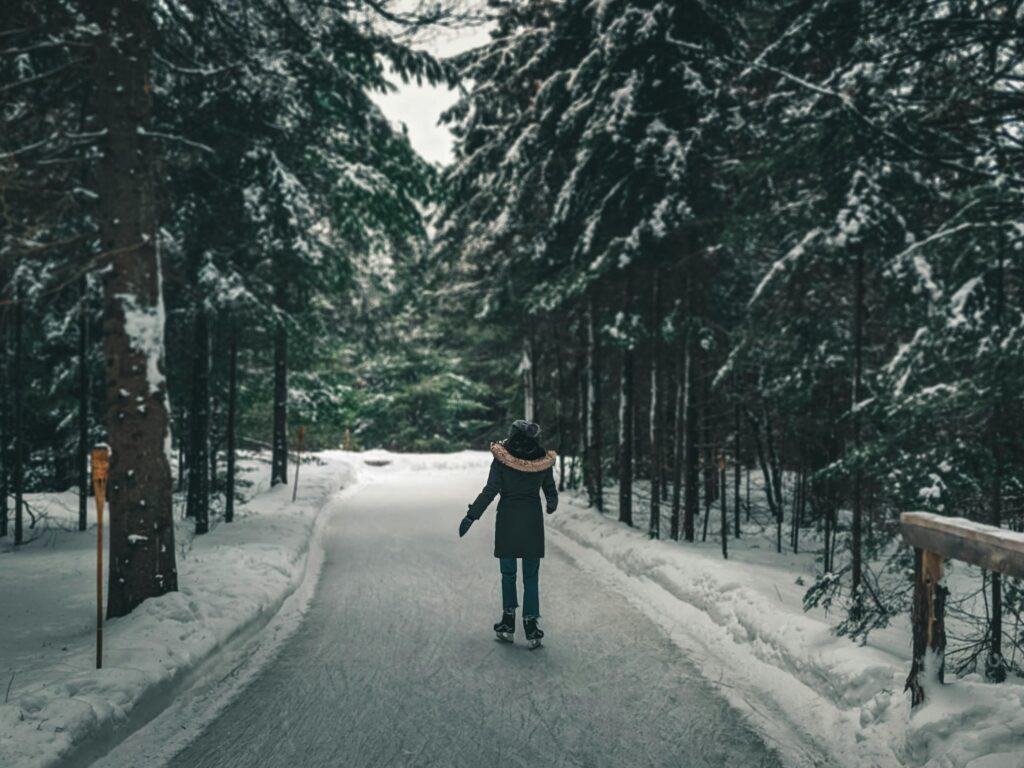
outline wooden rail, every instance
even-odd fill
[[[1024,534],[978,523],[965,519],[920,512],[908,512],[901,515],[900,525],[904,541],[915,548],[915,586],[912,610],[913,636],[913,659],[911,671],[907,679],[905,689],[911,691],[912,705],[916,706],[925,700],[925,672],[934,673],[934,680],[943,683],[945,642],[944,607],[948,590],[941,584],[944,558],[955,559],[1003,574],[1024,578]]]

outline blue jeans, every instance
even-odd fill
[[[540,558],[523,558],[523,619],[539,618],[539,576]],[[502,588],[503,610],[507,612],[513,611],[518,605],[517,598],[516,582],[517,562],[515,558],[499,558],[500,569],[502,576]]]

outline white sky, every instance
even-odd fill
[[[382,95],[376,94],[372,97],[391,120],[406,124],[412,146],[428,161],[447,165],[452,160],[452,137],[446,127],[437,124],[441,113],[456,101],[457,92],[443,87],[406,85],[395,79],[399,90],[392,94]],[[423,43],[421,47],[440,57],[450,56],[485,43],[489,38],[487,28],[476,27],[463,30],[442,33]]]

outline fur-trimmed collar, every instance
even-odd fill
[[[544,457],[533,460],[522,459],[511,455],[505,446],[500,443],[495,442],[490,445],[491,452],[495,459],[510,468],[525,472],[540,472],[545,471],[553,466],[557,455],[555,451],[548,451]]]

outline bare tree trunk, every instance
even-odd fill
[[[677,378],[675,396],[676,404],[673,425],[673,440],[676,446],[673,455],[673,492],[671,506],[670,536],[672,540],[678,541],[680,535],[681,521],[680,516],[682,500],[682,479],[685,450],[683,437],[684,411],[684,373]],[[682,363],[685,371],[685,362]]]
[[[288,344],[287,329],[283,320],[278,320],[275,330],[274,347],[274,387],[272,457],[272,470],[271,485],[288,484],[288,444],[287,421],[288,391]]]
[[[196,313],[193,358],[192,427],[188,490],[188,504],[190,515],[195,518],[195,531],[199,536],[209,531],[209,444],[210,422],[209,369],[210,360],[209,349],[209,333],[207,313],[201,305]]]
[[[734,407],[734,428],[735,432],[734,437],[734,535],[738,540],[741,536],[740,523],[740,509],[741,439],[741,428],[742,422],[739,402],[738,400]]]
[[[650,501],[649,538],[660,539],[662,472],[663,468],[662,441],[662,408],[659,376],[660,376],[660,298],[658,288],[658,272],[656,268],[652,275],[651,370],[650,387],[650,412],[649,433],[651,449],[650,462]]]
[[[1005,420],[1003,413],[1003,404],[1005,400],[1004,377],[999,375],[1002,368],[1001,361],[997,360],[996,368],[997,378],[995,389],[996,399],[992,411],[989,433],[993,457],[993,472],[991,506],[991,524],[1000,528],[1003,523],[1003,501],[1004,465],[1003,432]],[[1006,678],[1006,665],[1002,653],[1003,615],[1003,602],[1001,574],[993,571],[991,575],[991,596],[992,610],[989,630],[990,650],[985,669],[986,679],[1001,682]],[[1003,338],[1005,294],[1003,256],[999,253],[996,266],[996,335],[997,342]],[[996,349],[1001,349],[1001,344],[997,343]]]
[[[0,318],[0,537],[6,537],[8,533],[9,510],[8,505],[10,461],[10,448],[9,443],[11,410],[8,406],[9,402],[10,365],[9,352],[9,314],[6,308]]]
[[[238,366],[237,359],[238,347],[236,320],[232,317],[230,328],[229,347],[229,384],[227,410],[226,443],[227,462],[226,473],[225,508],[224,518],[227,523],[233,522],[234,512],[236,461],[237,376]]]
[[[152,30],[149,4],[130,0],[108,0],[92,5],[92,20],[100,33],[95,37],[95,107],[104,146],[97,170],[97,214],[103,251],[109,255],[104,283],[104,347],[106,366],[106,421],[112,456],[108,482],[110,506],[110,551],[108,617],[124,616],[146,599],[177,589],[169,452],[170,438],[166,387],[162,368],[164,324],[151,147],[146,137],[151,117],[150,65]]]
[[[699,464],[698,441],[698,411],[696,406],[695,383],[698,367],[698,348],[693,318],[691,281],[688,277],[686,289],[685,359],[683,380],[684,392],[683,414],[684,418],[683,443],[685,484],[683,534],[685,541],[693,542],[695,538],[695,519],[699,511]]]
[[[727,476],[727,466],[724,454],[720,463],[720,497],[721,519],[721,543],[723,559],[728,559],[728,529]]]
[[[24,460],[23,429],[23,371],[24,367],[23,348],[23,296],[20,284],[17,289],[14,310],[14,348],[13,371],[13,438],[14,444],[12,474],[14,497],[14,545],[20,545],[24,542],[23,529]]]
[[[76,463],[78,471],[79,501],[78,531],[83,531],[87,529],[89,480],[88,459],[90,446],[88,425],[90,392],[88,368],[88,319],[87,281],[83,276],[80,285],[78,343],[78,402],[79,430],[78,453]]]
[[[771,477],[776,503],[777,552],[782,553],[782,526],[784,519],[784,500],[780,465],[775,448],[771,418],[766,407],[765,411],[765,429],[769,458],[769,466],[771,470]]]
[[[764,445],[761,435],[761,424],[752,412],[748,411],[748,420],[751,425],[756,454],[763,476],[764,494],[771,513],[777,521],[782,513],[775,496],[773,477],[767,461]]]
[[[603,486],[601,444],[600,399],[600,378],[599,355],[594,304],[592,295],[588,295],[587,306],[587,459],[584,465],[585,481],[590,499],[599,511],[603,511]]]
[[[854,611],[859,602],[862,576],[862,475],[860,464],[861,435],[859,405],[862,395],[863,315],[864,293],[864,266],[862,252],[858,249],[855,262],[854,352],[854,365],[852,395],[852,418],[853,444],[857,465],[854,473],[853,484],[851,545],[852,549],[851,583]]]
[[[620,385],[619,432],[619,472],[620,476],[619,507],[619,520],[628,525],[633,526],[632,507],[634,460],[633,450],[634,436],[634,412],[633,379],[634,353],[631,342],[623,351]]]
[[[558,488],[560,492],[564,490],[566,481],[566,456],[568,445],[565,418],[565,391],[564,350],[556,324],[554,330],[556,365],[556,390],[555,405],[556,427],[558,435],[559,463],[559,471]]]
[[[708,532],[709,520],[717,489],[717,469],[714,463],[710,414],[711,400],[706,381],[702,389],[702,410],[701,415],[704,449],[704,488],[705,492],[704,507],[704,517],[702,525],[702,542],[706,541]]]
[[[585,353],[578,357],[577,372],[577,391],[574,406],[577,448],[574,454],[570,472],[570,486],[574,489],[579,487],[580,475],[586,473],[585,466],[588,448],[587,433],[589,421],[587,406],[587,384],[588,378],[586,357]]]
[[[752,469],[747,468],[745,475],[745,500],[746,520],[748,523],[751,519],[751,497],[750,482]]]

